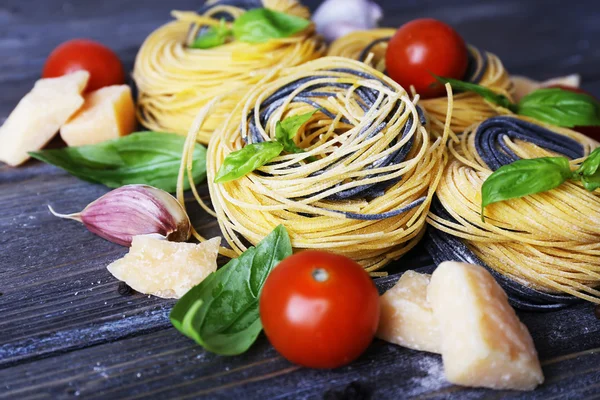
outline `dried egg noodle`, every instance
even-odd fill
[[[341,56],[366,62],[383,72],[385,71],[385,55],[388,42],[396,30],[388,28],[352,32],[342,37],[333,42],[328,51],[328,56]],[[464,80],[479,84],[506,96],[512,100],[513,85],[508,74],[499,58],[488,52],[482,53],[474,47],[469,46],[469,66]],[[479,95],[470,92],[454,94],[454,105],[452,113],[451,129],[455,132],[463,132],[469,125],[506,112],[504,110],[486,101]],[[446,111],[448,106],[446,97],[421,100],[419,104],[433,117],[443,121],[446,117]]]
[[[215,97],[231,93],[211,114],[198,137],[199,142],[207,144],[214,129],[222,124],[249,87],[261,80],[271,69],[297,65],[323,55],[324,47],[322,40],[316,34],[313,25],[297,35],[281,39],[274,39],[262,44],[252,44],[235,41],[210,49],[196,49],[187,47],[204,28],[220,24],[220,18],[231,20],[250,8],[264,7],[306,18],[310,16],[308,9],[294,0],[221,0],[207,3],[199,12],[173,12],[175,20],[157,29],[146,39],[137,55],[133,75],[139,91],[138,100],[138,118],[147,129],[186,134],[199,110]]]
[[[481,219],[481,187],[486,178],[495,170],[518,159],[563,155],[571,159],[574,168],[598,143],[574,131],[553,127],[544,127],[516,117],[500,116],[471,127],[461,135],[459,143],[450,143],[451,160],[446,167],[436,194],[439,201],[434,201],[428,221],[435,229],[430,229],[429,249],[436,262],[452,259],[485,265],[493,271],[496,278],[504,287],[513,305],[523,309],[550,309],[564,307],[580,298],[600,304],[600,191],[588,192],[579,182],[569,181],[550,191],[490,205],[485,210],[485,223]]]
[[[449,126],[427,117],[402,87],[383,74],[358,61],[336,57],[324,57],[297,67],[283,69],[250,90],[209,144],[207,158],[207,175],[212,203],[223,235],[237,255],[246,249],[243,238],[254,245],[281,223],[287,228],[295,249],[326,249],[351,257],[372,272],[409,251],[423,235],[428,210],[447,158],[446,142],[451,134]],[[216,185],[213,179],[226,156],[250,143],[274,140],[276,121],[319,109],[297,134],[294,140],[307,152],[295,154],[284,153],[266,165],[240,179]],[[210,111],[210,106],[202,111],[189,133],[179,181],[179,199],[183,197],[183,171],[191,166],[191,145]],[[197,200],[205,207],[198,195]]]

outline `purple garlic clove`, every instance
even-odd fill
[[[182,205],[170,194],[162,190],[146,185],[126,185],[108,193],[89,204],[84,210],[79,213],[67,215],[57,213],[49,206],[50,211],[57,217],[76,220],[84,224],[88,230],[105,239],[124,246],[130,246],[134,235],[158,234],[170,241],[180,242],[188,240],[191,235],[191,223]]]

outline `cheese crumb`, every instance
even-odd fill
[[[198,244],[171,242],[157,238],[152,235],[134,236],[129,253],[122,258],[110,264],[107,268],[111,274],[131,287],[138,292],[164,298],[179,298],[217,269],[217,259],[221,238],[217,237]]]
[[[437,353],[441,353],[441,341],[439,327],[427,299],[427,287],[430,281],[430,275],[418,273],[414,271],[406,271],[401,277],[394,287],[389,290],[380,298],[381,312],[380,322],[377,335],[380,339],[412,349]]]
[[[12,166],[18,166],[30,158],[28,152],[40,150],[53,138],[60,128],[84,103],[84,99],[81,95],[87,84],[90,74],[86,71],[78,71],[56,78],[41,79],[36,82],[34,87],[28,94],[24,96],[0,128],[0,160]]]
[[[521,323],[514,310],[508,302],[507,295],[487,270],[479,266],[455,262],[443,262],[433,273],[427,291],[427,297],[441,331],[441,349],[446,379],[452,383],[466,386],[485,387],[496,389],[533,390],[544,378],[533,341],[526,326]]]

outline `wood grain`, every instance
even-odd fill
[[[249,352],[239,357],[219,357],[206,352],[172,328],[167,317],[173,302],[137,294],[126,296],[118,294],[118,283],[106,270],[106,265],[124,254],[127,250],[96,237],[75,222],[56,219],[46,210],[49,203],[61,212],[76,212],[109,189],[83,182],[53,167],[33,161],[18,169],[0,166],[0,398],[175,398],[328,398],[369,398],[519,398],[536,399],[567,398],[593,398],[600,393],[600,323],[586,303],[549,314],[521,313],[521,317],[530,330],[545,366],[546,383],[532,393],[500,392],[454,387],[443,380],[440,357],[375,341],[366,354],[350,366],[332,371],[309,370],[293,366],[279,356],[262,336]],[[596,1],[472,0],[380,0],[386,13],[382,25],[395,26],[416,17],[432,16],[451,23],[470,43],[498,54],[511,72],[542,78],[576,72],[582,73],[585,88],[600,96],[600,3]],[[0,4],[0,122],[38,78],[46,56],[60,42],[75,37],[87,37],[104,42],[117,51],[130,71],[138,49],[147,34],[169,19],[170,9],[195,9],[198,1],[180,0],[174,2],[118,0],[83,2],[48,0],[3,0]],[[218,234],[218,225],[190,199],[188,203],[193,223],[202,234],[210,237]],[[392,273],[427,265],[431,261],[420,246],[388,269]],[[380,287],[390,286],[398,275],[378,280]],[[306,1],[313,8],[319,1]]]

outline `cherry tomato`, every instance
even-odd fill
[[[379,297],[377,289],[368,275],[358,263],[344,256],[321,251],[304,251],[284,259],[271,273],[264,284],[260,298],[260,316],[267,337],[278,352],[290,361],[303,366],[314,368],[335,368],[349,363],[361,355],[370,344],[377,329],[379,318]]]
[[[79,70],[87,70],[90,74],[90,78],[85,91],[92,91],[107,86],[125,84],[125,75],[123,67],[117,55],[109,48],[95,41],[84,39],[75,39],[63,43],[53,50],[46,61],[42,74],[43,78],[47,78],[58,77]]]
[[[597,141],[600,141],[600,126],[577,126],[572,129],[577,131]],[[548,87],[554,88],[558,88],[569,91],[585,94],[597,100],[597,98],[588,92],[582,89],[574,87],[556,84]]]
[[[463,79],[468,65],[468,49],[462,37],[452,28],[446,24],[434,19],[416,19],[401,26],[390,40],[386,53],[386,68],[389,76],[407,90],[413,85],[422,98],[429,98],[442,96],[445,92],[444,86],[438,83],[431,73],[444,77],[459,79]]]

